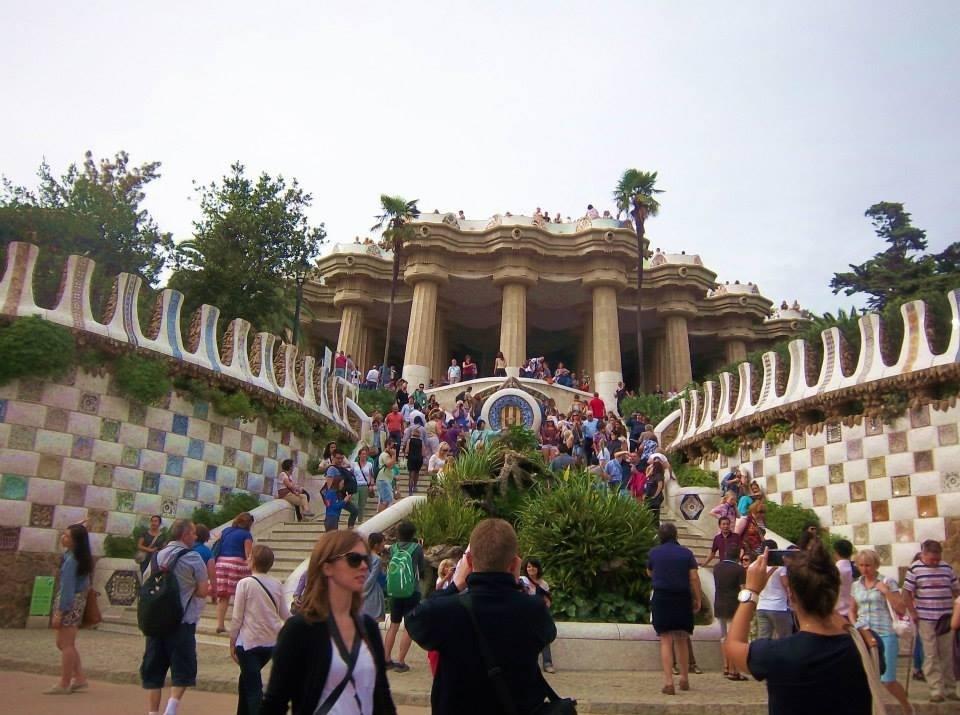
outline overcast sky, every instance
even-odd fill
[[[854,303],[828,290],[830,276],[882,248],[862,212],[878,200],[903,201],[936,250],[959,238],[960,2],[674,2],[301,2],[0,2],[3,52],[0,173],[28,185],[44,155],[57,173],[89,149],[103,157],[125,148],[135,163],[161,160],[162,178],[149,187],[148,206],[162,228],[186,239],[198,212],[191,182],[217,179],[238,159],[250,170],[296,177],[314,196],[313,219],[325,222],[332,242],[366,234],[383,192],[419,199],[422,210],[463,210],[473,219],[499,212],[532,213],[535,207],[578,217],[589,202],[611,209],[610,192],[625,167],[659,171],[662,212],[647,225],[653,247],[698,253],[722,280],[752,280],[775,302],[787,298],[819,312]]]

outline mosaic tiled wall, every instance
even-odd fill
[[[921,541],[932,538],[948,544],[948,558],[960,567],[960,405],[940,412],[925,404],[887,426],[879,418],[866,418],[858,425],[827,424],[819,434],[794,435],[779,445],[764,444],[761,449],[743,450],[739,458],[717,457],[703,466],[724,474],[730,465],[745,464],[752,476],[764,485],[771,500],[785,504],[797,504],[812,508],[831,532],[847,537],[858,547],[876,548],[889,574],[909,564]]]
[[[58,530],[86,518],[96,556],[101,554],[106,534],[126,535],[155,513],[167,520],[190,515],[197,506],[215,507],[225,495],[238,490],[270,498],[280,462],[291,457],[302,471],[306,469],[308,449],[295,434],[273,430],[263,419],[248,423],[221,417],[207,403],[193,403],[173,392],[163,407],[146,407],[119,396],[112,390],[109,375],[98,376],[79,370],[60,382],[23,380],[0,386],[0,551],[51,552],[58,550]]]

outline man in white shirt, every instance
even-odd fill
[[[376,366],[372,366],[365,376],[365,387],[368,389],[376,389],[379,382],[379,371]]]
[[[461,369],[458,364],[456,358],[452,359],[447,371],[447,378],[448,384],[455,384],[460,382],[461,374]]]
[[[599,218],[599,213],[592,204],[588,204],[587,208],[586,217],[591,220]]]
[[[408,426],[414,422],[415,417],[419,416],[424,424],[426,423],[426,419],[424,413],[417,408],[414,396],[409,396],[407,405],[406,403],[401,410],[401,414],[404,420],[404,423]]]
[[[853,545],[849,540],[841,539],[834,543],[834,550],[836,565],[839,572],[841,581],[839,595],[835,610],[845,621],[849,618],[852,596],[853,574],[853,566],[850,559],[853,553]]]
[[[758,631],[758,638],[785,638],[791,635],[793,631],[793,614],[789,606],[786,567],[781,566],[772,574],[763,590],[760,594],[756,612]],[[776,542],[767,542],[768,547],[776,547]]]

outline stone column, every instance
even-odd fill
[[[583,284],[592,291],[592,352],[593,356],[591,377],[593,389],[600,394],[609,409],[616,410],[615,393],[617,389],[617,384],[623,380],[621,358],[621,348],[617,294],[626,287],[627,282],[623,270],[608,268],[589,271],[583,276]]]
[[[439,332],[437,343],[437,351],[436,372],[434,378],[438,387],[446,378],[447,368],[449,367],[451,358],[449,347],[449,333],[445,323],[441,317],[441,322],[444,326]]]
[[[508,376],[517,378],[521,366],[526,358],[526,338],[527,332],[526,309],[526,300],[527,286],[523,283],[503,283],[502,288],[502,304],[500,349],[503,353],[506,361],[506,371]]]
[[[436,324],[439,287],[438,282],[418,276],[414,282],[413,294],[402,375],[415,389],[420,383],[428,384],[434,363],[437,338]]]
[[[745,361],[747,354],[746,343],[741,339],[730,339],[725,342],[725,364],[728,365]]]
[[[647,362],[646,375],[646,384],[645,388],[648,393],[654,393],[658,385],[665,393],[668,388],[663,385],[665,373],[666,357],[666,347],[665,340],[662,336],[658,336],[651,339],[652,348],[651,355],[652,359]]]
[[[680,314],[668,314],[665,319],[666,367],[666,378],[667,384],[662,386],[665,391],[674,390],[680,390],[692,381],[692,373],[686,315]]]
[[[594,372],[593,367],[594,363],[593,358],[594,343],[593,338],[593,313],[591,306],[591,310],[582,315],[582,337],[578,364],[575,368],[579,378],[584,371],[588,373],[592,380]]]
[[[363,334],[364,305],[351,302],[342,304],[340,330],[337,345],[337,351],[341,350],[347,355],[351,355],[355,362],[359,355]]]

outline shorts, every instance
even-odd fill
[[[379,503],[384,504],[388,506],[394,502],[394,492],[392,483],[387,479],[379,479],[376,484],[376,489]]]
[[[140,672],[142,687],[148,690],[157,690],[163,688],[168,669],[171,673],[171,682],[174,687],[192,687],[196,686],[197,664],[196,641],[196,624],[181,623],[176,631],[166,636],[150,636],[146,638],[146,645]]]
[[[897,681],[897,660],[899,652],[899,641],[898,637],[894,632],[888,635],[879,636],[879,640],[882,642],[884,650],[885,672],[880,676],[881,683],[892,683]]]
[[[421,599],[420,591],[415,591],[410,597],[402,598],[392,598],[391,601],[390,613],[391,623],[398,623],[416,608]]]

